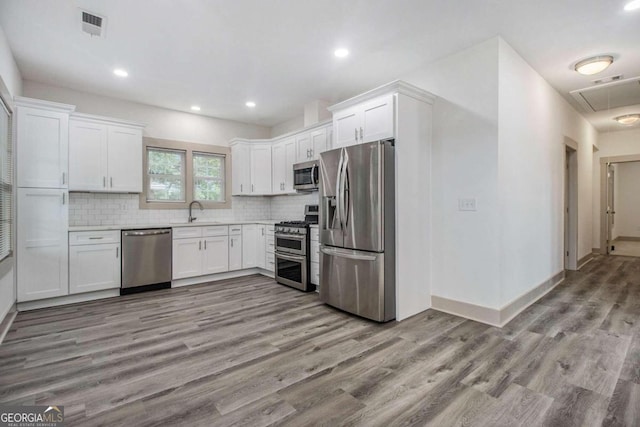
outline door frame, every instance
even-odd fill
[[[608,249],[610,245],[608,237],[609,229],[609,223],[607,210],[608,190],[608,179],[607,168],[609,164],[614,163],[640,162],[640,154],[605,157],[600,158],[600,210],[600,245],[599,252],[604,255],[609,253]]]
[[[564,201],[563,205],[564,219],[564,249],[563,253],[564,265],[565,270],[578,270],[578,143],[570,138],[565,137],[564,176]]]

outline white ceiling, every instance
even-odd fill
[[[314,99],[338,101],[394,79],[418,67],[500,34],[553,86],[578,109],[569,91],[593,85],[592,80],[607,75],[640,76],[640,11],[626,12],[622,9],[627,0],[215,0],[0,0],[0,24],[6,33],[23,78],[183,111],[198,103],[202,108],[201,114],[271,126],[302,113],[302,105]],[[575,73],[571,66],[580,59],[604,53],[613,55],[616,61],[604,74],[588,78]],[[80,32],[78,7],[107,17],[106,38],[92,38]],[[332,56],[337,46],[349,47],[352,55],[342,60]],[[130,77],[120,80],[111,74],[114,67],[127,68]],[[608,128],[609,117],[600,120],[590,117],[599,128]],[[243,105],[253,99],[258,105],[253,111]]]

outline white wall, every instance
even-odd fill
[[[500,233],[498,237],[500,247],[501,305],[504,305],[555,275],[563,270],[564,228],[563,204],[564,198],[564,137],[568,136],[578,143],[578,260],[592,251],[592,146],[597,143],[597,131],[504,41],[499,39],[499,150]]]
[[[20,95],[22,92],[22,77],[14,59],[3,29],[0,26],[0,76],[4,84],[12,96]]]
[[[20,95],[22,90],[22,79],[19,71],[7,42],[4,32],[0,26],[0,93],[4,99],[10,100],[12,96]],[[3,261],[0,276],[0,323],[4,319],[6,314],[13,305],[16,299],[14,279],[14,274],[13,259]],[[15,236],[15,221],[13,231]]]
[[[304,115],[298,116],[273,126],[270,131],[270,137],[273,138],[284,134],[302,129],[304,126]]]
[[[640,237],[640,191],[638,191],[638,186],[640,182],[640,162],[629,162],[616,164],[615,186],[616,184],[615,201],[615,231],[614,238],[619,236],[628,237]]]
[[[426,66],[400,78],[438,96],[433,107],[433,139],[431,172],[427,164],[423,170],[415,171],[417,180],[423,174],[432,174],[432,202],[432,295],[479,305],[494,306],[498,304],[499,288],[498,227],[497,217],[498,203],[497,182],[498,178],[497,149],[498,125],[498,39],[493,39]],[[477,198],[477,212],[458,212],[458,198]]]
[[[599,248],[603,247],[600,242],[600,158],[605,157],[636,155],[640,155],[640,127],[636,126],[627,130],[612,132],[603,132],[598,135],[598,145],[599,151],[594,154],[593,165],[592,187],[593,191],[593,207],[592,205],[593,218],[592,237],[593,235],[592,248]]]
[[[39,83],[25,80],[23,90],[24,96],[76,105],[76,112],[100,115],[136,121],[146,124],[144,131],[145,136],[167,139],[223,146],[227,146],[229,141],[235,137],[252,138],[270,138],[270,128],[261,126],[214,118],[131,102]]]

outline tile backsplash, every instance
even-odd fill
[[[77,193],[70,193],[69,208],[69,226],[153,224],[164,224],[183,221],[188,218],[188,209],[157,210],[149,209],[139,209],[139,196],[135,194]],[[304,205],[317,203],[318,193],[314,193],[289,196],[265,197],[232,197],[232,209],[206,209],[202,211],[196,208],[194,214],[199,220],[222,221],[242,220],[287,219],[302,219],[304,215]]]

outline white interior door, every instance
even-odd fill
[[[578,267],[578,217],[577,170],[577,151],[567,146],[565,153],[565,199],[564,203],[565,229],[564,237],[565,241],[564,260],[565,269],[570,270],[576,270]]]
[[[607,254],[614,250],[613,235],[613,228],[615,225],[615,185],[615,168],[613,164],[607,164],[607,207],[606,211],[607,217],[606,219],[607,223]]]

